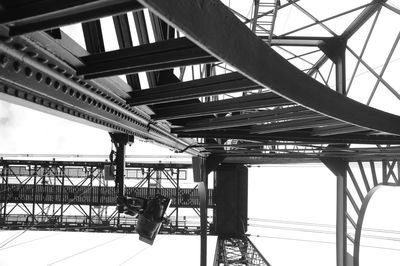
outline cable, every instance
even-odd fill
[[[319,230],[309,229],[305,229],[292,227],[274,226],[262,225],[250,224],[248,225],[254,227],[267,228],[283,230],[296,231],[315,233],[328,234],[335,234],[335,232],[333,231]]]
[[[140,250],[124,261],[120,264],[118,265],[120,266],[125,264],[132,259],[137,256],[141,253],[146,250],[150,247],[152,246],[150,245],[149,245],[145,247]],[[166,236],[161,236],[161,237],[157,239],[154,243],[158,242]]]
[[[1,243],[0,244],[0,249],[1,249],[8,244],[19,237],[20,236],[33,227],[38,225],[42,223],[44,221],[37,223],[29,226],[23,231],[22,232],[11,237]],[[91,187],[86,188],[83,192],[76,196],[68,202],[67,203],[66,205],[69,205],[79,197],[90,189]],[[44,212],[48,210],[51,206],[50,204],[45,210],[43,210]],[[55,212],[50,218],[54,217],[56,214]]]
[[[251,234],[248,236],[258,237],[275,239],[288,240],[296,241],[309,242],[319,243],[330,244],[336,244],[335,242],[327,241],[310,240],[306,239],[296,238],[291,238],[277,237],[261,235],[251,235]],[[379,246],[363,245],[359,245],[362,247],[366,247],[379,249],[395,251],[400,251],[400,249],[383,247]],[[348,245],[353,245],[350,243],[348,243]]]
[[[75,256],[80,255],[84,253],[92,250],[97,248],[108,244],[124,237],[126,237],[126,235],[122,235],[124,236],[118,237],[100,244],[98,244],[92,247],[81,251],[68,256],[58,260],[50,263],[50,264],[47,265],[53,265],[69,259]]]
[[[59,232],[55,233],[53,231],[53,234],[37,238],[35,238],[35,239],[23,242],[10,246],[3,248],[0,249],[0,251],[3,250],[18,246],[33,242],[39,240],[47,238],[53,237],[60,234]]]
[[[336,225],[330,224],[311,223],[307,222],[303,222],[286,220],[263,219],[259,218],[250,218],[247,220],[252,221],[263,222],[274,223],[291,224],[309,226],[323,227],[332,228],[336,228]],[[374,232],[387,233],[396,234],[400,234],[400,231],[384,229],[370,228],[364,228],[361,230],[365,231]],[[352,229],[354,227],[350,226],[349,225],[348,229]]]
[[[306,229],[291,227],[272,226],[264,225],[255,225],[249,224],[249,226],[264,228],[276,229],[281,230],[295,231],[304,232],[314,233],[327,234],[331,234],[333,235],[337,233],[334,231],[317,230],[311,229]],[[400,242],[400,238],[389,237],[383,236],[378,236],[372,235],[362,234],[362,237],[367,238],[373,239],[377,239],[391,241]],[[353,234],[352,234],[350,235],[355,235]]]

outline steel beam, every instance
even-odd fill
[[[164,125],[158,125],[151,120],[149,115],[142,110],[130,107],[118,96],[104,89],[99,81],[91,82],[79,78],[71,67],[54,54],[50,53],[35,42],[23,37],[17,37],[4,42],[0,42],[0,97],[4,100],[49,113],[75,121],[97,127],[112,132],[121,132],[146,139],[151,139],[161,144],[176,148],[183,149],[188,146],[185,140],[179,139],[170,134],[169,128]],[[196,156],[199,153],[190,148],[186,151]],[[110,87],[119,85],[109,83]],[[21,47],[24,49],[18,49],[14,47]],[[2,28],[0,28],[0,34],[2,34]],[[63,50],[65,54],[69,52]]]
[[[300,46],[305,47],[303,46],[310,47],[317,47],[322,44],[326,37],[315,37],[303,36],[305,37],[299,36],[282,36],[278,37],[272,37],[271,41],[271,45],[274,46]],[[265,41],[269,40],[269,36],[261,36],[260,38]]]
[[[80,59],[84,62],[84,66],[77,69],[78,75],[82,75],[87,79],[131,73],[135,73],[145,71],[151,71],[171,68],[188,65],[213,62],[218,61],[216,59],[184,37],[177,39],[173,39],[165,41],[128,48],[108,52],[99,54],[86,56]]]
[[[155,109],[156,114],[153,118],[159,120],[164,119],[170,119],[185,118],[199,116],[203,116],[218,113],[256,109],[291,104],[291,102],[272,93],[263,93],[252,95],[229,99],[217,101],[202,103],[185,104],[175,107],[166,107]]]
[[[295,120],[300,120],[314,118],[321,118],[321,115],[312,111],[305,109],[301,106],[295,106],[293,107],[263,111],[253,112],[255,113],[235,115],[223,117],[213,119],[206,119],[198,121],[190,122],[184,125],[184,127],[174,129],[174,132],[185,132],[205,130],[222,129],[254,125],[258,124],[273,123],[284,121]]]
[[[370,4],[370,5],[365,8],[357,17],[344,31],[341,36],[342,37],[347,40],[348,39],[356,33],[358,29],[374,15],[382,6],[387,0],[373,0]]]
[[[245,25],[234,16],[228,8],[218,1],[203,1],[199,3],[182,0],[163,1],[159,0],[140,0],[138,1],[183,32],[198,45],[219,59],[231,65],[247,77],[260,84],[293,101],[330,117],[362,127],[393,134],[400,134],[400,117],[366,106],[335,92],[303,73],[288,62],[255,36]],[[356,117],[353,113],[358,113],[362,115]]]
[[[340,37],[334,37],[325,40],[319,47],[335,64],[336,68],[335,67],[336,80],[335,78],[336,91],[340,94],[345,95],[347,94],[346,89],[346,69],[345,58],[346,44],[347,40]]]
[[[137,35],[139,43],[141,45],[150,43],[149,37],[148,35],[147,26],[145,18],[144,13],[141,9],[140,11],[134,12],[132,13],[134,20]],[[146,72],[148,83],[150,87],[155,87],[157,84],[157,80],[156,73],[154,72]]]
[[[307,118],[296,120],[287,121],[265,125],[254,126],[250,128],[250,133],[260,134],[264,134],[278,132],[303,129],[332,125],[342,125],[343,122],[332,119],[322,117],[320,114],[313,113],[311,118]]]
[[[20,35],[31,32],[50,29],[76,23],[93,20],[99,18],[141,9],[144,7],[136,1],[126,0],[86,0],[82,1],[74,0],[43,0],[39,1],[29,1],[25,4],[19,5],[6,4],[4,9],[0,13],[0,23],[6,24],[10,24],[10,36]]]
[[[204,181],[203,181],[199,183],[198,188],[200,200],[200,208],[201,230],[201,236],[200,261],[200,266],[206,266],[207,264],[207,189],[206,185]]]
[[[307,75],[312,76],[318,72],[319,70],[328,60],[329,59],[327,55],[324,54],[324,55],[320,57],[314,65],[307,71]]]
[[[86,49],[89,53],[101,53],[105,51],[104,42],[101,27],[100,20],[96,20],[94,21],[82,23],[82,28],[85,41]]]
[[[347,256],[347,219],[346,215],[347,211],[347,199],[346,195],[347,185],[347,174],[346,170],[348,165],[345,161],[339,158],[321,158],[322,163],[324,163],[332,172],[336,177],[337,182],[336,211],[336,266],[347,266],[346,262]]]
[[[317,128],[313,129],[312,135],[315,136],[327,136],[345,134],[351,133],[364,132],[368,131],[368,129],[351,125],[339,124],[335,124],[333,125],[329,125],[325,127],[321,128]]]
[[[371,26],[369,30],[361,51],[359,55],[359,58],[362,58],[365,52],[367,46],[371,37],[373,31],[375,27],[377,21],[380,14],[381,9],[378,9],[375,16]],[[360,64],[360,60],[357,60],[357,62],[352,72],[352,75],[347,85],[347,88],[346,93],[348,94],[357,72]]]
[[[281,132],[262,135],[250,134],[247,132],[236,130],[215,130],[213,131],[189,132],[184,132],[178,133],[178,137],[205,138],[239,139],[254,141],[280,141],[299,142],[329,144],[345,144],[349,143],[358,144],[400,144],[400,139],[398,136],[382,135],[374,135],[356,134],[342,135],[322,137],[310,135],[308,132]]]
[[[131,98],[126,102],[131,105],[155,104],[186,100],[200,97],[233,92],[250,90],[259,88],[261,87],[239,73],[235,72],[232,73],[215,76],[184,82],[169,84],[131,93],[130,92]]]
[[[133,46],[132,36],[131,35],[129,23],[127,14],[123,14],[123,15],[114,16],[113,19],[115,29],[119,46],[120,49],[128,48]],[[140,82],[138,74],[129,74],[131,75],[126,75],[127,83],[131,86],[133,90],[140,90],[141,88]]]
[[[110,135],[113,143],[116,148],[116,156],[115,160],[116,168],[116,174],[115,181],[117,190],[117,194],[119,198],[125,196],[125,187],[124,183],[125,175],[125,147],[129,142],[133,142],[133,138],[132,138],[126,134],[118,133],[112,133]]]

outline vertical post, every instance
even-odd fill
[[[89,212],[89,228],[92,224],[92,211],[93,205],[92,207],[93,203],[93,167],[90,167],[90,195]]]
[[[1,181],[2,187],[1,185],[0,199],[4,196],[1,195],[5,192],[3,187],[4,181],[4,164],[1,170]],[[2,213],[3,207],[3,200],[0,200],[0,220],[0,224],[4,223],[6,221],[2,221],[2,217],[3,217]],[[0,163],[2,160],[3,159],[0,159]],[[5,203],[5,198],[4,201]]]
[[[320,45],[320,49],[335,63],[336,77],[336,91],[341,94],[346,95],[346,78],[345,74],[346,70],[345,65],[345,58],[346,44],[347,40],[340,37],[333,37],[326,40]]]
[[[53,180],[54,180],[53,184],[52,199],[53,204],[52,207],[53,207],[52,216],[55,216],[56,212],[55,207],[56,203],[55,205],[56,199],[57,188],[56,179],[57,181],[56,173],[55,173],[52,172],[51,168],[51,166],[49,166],[49,176],[50,174],[54,173],[53,174],[54,176]],[[49,179],[51,178],[50,176]]]
[[[347,199],[346,192],[347,188],[346,184],[347,180],[346,173],[346,162],[340,159],[330,158],[324,158],[320,160],[336,175],[337,181],[337,196],[336,229],[336,242],[337,266],[346,266],[347,248],[347,230],[346,225],[347,219],[346,215],[347,211]],[[336,91],[341,94],[346,95],[346,76],[345,55],[347,39],[340,37],[333,37],[325,41],[321,48],[330,59],[335,63],[336,77]]]
[[[130,136],[126,134],[120,133],[110,133],[110,135],[116,149],[116,175],[115,180],[117,193],[117,197],[123,197],[125,194],[124,178],[125,172],[125,145],[129,143],[133,143],[133,137]],[[120,222],[120,214],[118,211],[117,222],[119,228]]]
[[[3,215],[5,222],[7,218],[7,210],[8,194],[8,183],[9,169],[9,165],[4,165],[6,171],[5,172],[5,198],[4,207],[3,211],[4,209],[4,215]]]
[[[347,199],[346,193],[347,187],[347,171],[346,173],[347,164],[344,160],[337,158],[324,158],[320,160],[335,174],[337,182],[337,192],[336,197],[337,201],[336,206],[336,256],[337,266],[347,266],[347,259]]]
[[[125,144],[121,143],[118,143],[117,147],[116,156],[116,176],[117,188],[118,196],[122,196],[125,194],[124,183],[125,162]]]
[[[200,212],[201,234],[201,256],[200,265],[202,266],[206,266],[207,264],[207,201],[206,203],[207,188],[205,182],[200,182],[198,186],[198,188],[200,199]]]
[[[36,191],[37,175],[37,165],[34,165],[34,171],[33,176],[34,180],[33,189],[33,195],[32,212],[32,223],[34,223],[36,219],[35,214],[36,197]],[[29,170],[31,170],[31,166],[29,166]]]
[[[388,165],[388,161],[386,160],[382,160],[382,180],[383,184],[387,184],[388,180],[389,176],[388,178],[388,173],[387,169]]]
[[[150,196],[150,182],[151,172],[150,168],[148,168],[146,177],[147,181],[147,190],[146,188],[147,194],[147,198],[151,197]]]
[[[346,178],[346,172],[336,175],[337,183],[337,196],[336,227],[336,240],[337,262],[337,266],[346,266],[347,248],[347,228],[346,224],[347,202],[346,192],[347,188],[346,183],[347,179]]]
[[[200,266],[206,266],[207,262],[207,201],[206,203],[207,188],[205,184],[205,181],[207,177],[205,159],[200,157],[192,157],[193,175],[194,181],[199,183],[198,186],[198,191],[200,199],[200,218],[201,230],[200,235],[201,245],[200,252],[201,250],[200,257]]]
[[[180,170],[178,167],[177,172],[177,178],[176,195],[175,203],[176,205],[176,228],[178,228],[179,222],[179,211],[178,213],[179,209],[178,207],[179,199],[179,178]]]
[[[345,48],[340,46],[334,60],[336,69],[336,91],[341,94],[346,95],[346,75],[345,56]]]
[[[61,207],[60,218],[60,222],[61,226],[63,224],[64,208],[64,192],[65,176],[65,166],[62,166],[61,189]]]

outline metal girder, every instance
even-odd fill
[[[300,120],[308,118],[321,118],[321,115],[312,111],[308,110],[301,106],[296,106],[292,107],[284,108],[279,109],[255,112],[253,113],[236,115],[207,119],[186,123],[183,128],[178,128],[173,131],[175,132],[185,132],[205,130],[220,129],[253,125],[267,123],[291,120]]]
[[[198,47],[185,37],[177,39],[172,39],[165,41],[128,48],[82,57],[81,59],[85,65],[77,69],[78,74],[90,79],[101,77],[146,71],[151,71],[171,68],[188,65],[213,62],[218,60]]]
[[[302,37],[296,36],[280,36],[278,37],[272,37],[271,41],[271,45],[274,46],[307,46],[316,47],[323,43],[323,41],[327,38],[325,37],[310,37],[306,36]],[[267,36],[261,36],[260,38],[265,41],[267,41],[269,37]]]
[[[313,136],[306,132],[281,132],[262,135],[250,134],[247,132],[236,130],[215,130],[213,131],[189,132],[182,132],[178,133],[178,137],[203,138],[239,139],[254,141],[277,141],[300,142],[312,143],[329,144],[345,144],[349,143],[360,144],[400,144],[400,139],[398,136],[386,135],[372,135],[356,134],[338,135],[322,137],[318,136]]]
[[[15,159],[0,159],[0,164],[9,165],[43,165],[72,166],[93,167],[97,167],[104,168],[105,165],[110,165],[110,162],[100,161],[77,161],[77,162],[53,160],[31,160],[19,159],[21,160]],[[193,167],[190,163],[155,163],[137,162],[127,161],[125,165],[130,168],[155,168],[159,169],[164,168],[173,168],[188,169]]]
[[[24,34],[30,32],[49,29],[76,23],[93,20],[99,18],[130,11],[142,9],[144,7],[136,1],[130,0],[48,0],[41,0],[39,1],[28,1],[25,3],[8,4],[3,5],[5,7],[0,13],[0,23],[10,24],[10,35],[12,36]]]
[[[202,103],[197,103],[181,105],[176,107],[166,107],[155,109],[157,115],[154,116],[154,118],[159,120],[164,119],[170,119],[185,118],[197,116],[201,116],[219,113],[235,111],[240,111],[252,109],[263,108],[291,104],[291,102],[272,93],[263,93],[224,100]]]
[[[270,89],[284,97],[318,112],[344,122],[379,131],[400,135],[400,117],[367,106],[337,93],[303,73],[288,62],[255,36],[247,27],[234,16],[228,8],[218,1],[206,1],[194,2],[182,0],[172,0],[168,1],[156,0],[138,0],[142,4],[185,33],[187,37],[214,56],[236,68],[240,72],[261,85]],[[353,116],[356,112],[360,116]]]
[[[142,44],[147,44],[150,42],[148,34],[146,22],[143,10],[141,10],[132,13],[134,20],[137,35],[139,43],[139,44],[144,45]],[[154,72],[146,72],[148,83],[150,87],[155,87],[157,84],[157,80],[156,73]]]
[[[169,84],[131,93],[131,99],[126,100],[128,104],[132,105],[155,104],[185,100],[206,96],[232,92],[243,91],[260,88],[261,87],[239,73],[235,72],[226,74],[215,76],[184,82]]]
[[[124,100],[111,93],[111,89],[104,89],[99,81],[93,82],[84,80],[75,75],[74,70],[59,58],[45,50],[35,42],[23,37],[16,37],[0,43],[0,97],[7,101],[33,108],[75,121],[97,127],[112,132],[121,132],[145,139],[153,140],[158,143],[178,149],[183,149],[189,145],[185,140],[179,139],[171,134],[168,127],[154,123],[146,113],[140,109],[131,107],[125,104]],[[187,152],[197,155],[199,150],[188,148]],[[109,86],[117,86],[110,82]],[[22,49],[15,48],[20,46]]]
[[[344,31],[341,36],[342,37],[347,40],[348,39],[357,32],[358,29],[371,17],[378,11],[387,0],[373,0],[370,5],[365,8],[357,17]]]
[[[82,28],[85,41],[86,49],[89,53],[101,53],[105,51],[104,42],[101,27],[100,20],[96,20],[94,21],[82,23]]]
[[[346,170],[348,166],[347,162],[340,158],[320,158],[321,162],[325,164],[332,172],[336,176],[337,182],[336,215],[336,258],[337,266],[346,266],[347,252],[347,219],[346,215],[347,211],[347,200],[346,196],[347,184],[347,174]]]
[[[175,35],[175,31],[174,28],[173,28],[158,17],[152,13],[150,11],[150,19],[152,26],[153,31],[155,40],[156,42],[171,39],[173,39]]]
[[[278,132],[303,129],[331,125],[341,125],[344,123],[333,119],[325,118],[321,115],[316,113],[311,113],[312,118],[305,117],[301,119],[295,120],[286,121],[278,123],[274,123],[266,125],[254,126],[250,128],[250,133],[260,134],[264,134]]]
[[[206,186],[206,183],[202,181],[202,182],[199,183],[198,188],[199,195],[200,201],[200,206],[201,234],[201,238],[200,257],[200,265],[202,266],[206,266],[207,264],[207,194],[208,190]]]
[[[119,46],[120,49],[131,47],[133,46],[132,36],[131,35],[129,23],[127,14],[123,14],[123,15],[114,16],[113,19],[115,29]],[[133,90],[140,90],[141,88],[140,82],[138,74],[128,74],[130,75],[126,75],[127,83],[131,86]]]
[[[311,70],[307,71],[307,75],[312,76],[318,72],[319,70],[328,60],[329,59],[327,55],[322,55],[317,61],[310,69]]]
[[[124,183],[125,175],[125,159],[126,145],[129,143],[133,142],[133,137],[130,136],[126,134],[120,133],[110,133],[110,136],[113,143],[116,149],[115,162],[116,169],[115,180],[117,193],[118,197],[122,197],[125,196],[125,187]]]
[[[359,132],[368,131],[368,129],[363,128],[355,126],[339,124],[340,125],[329,125],[325,127],[321,128],[317,128],[313,129],[312,135],[317,136],[326,136],[343,134]]]

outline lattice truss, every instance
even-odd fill
[[[41,229],[51,228],[55,230],[109,231],[126,232],[133,232],[137,221],[134,217],[118,213],[116,208],[117,202],[117,194],[113,177],[105,173],[110,170],[110,164],[105,162],[78,162],[3,160],[0,163],[1,178],[0,187],[0,227],[11,229]],[[126,195],[145,198],[160,194],[172,199],[172,203],[166,214],[169,222],[162,226],[161,233],[180,234],[198,234],[200,223],[200,205],[197,186],[188,181],[187,169],[190,165],[185,164],[165,166],[161,164],[128,164],[125,175]],[[213,190],[209,189],[209,207],[213,209]]]
[[[232,238],[227,238],[219,237],[217,243],[217,248],[214,266],[222,266],[229,265],[240,266],[244,265],[249,266],[271,266],[268,262],[249,239],[248,237],[244,236],[239,238],[230,237]]]

